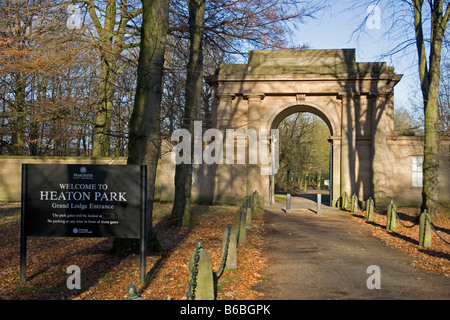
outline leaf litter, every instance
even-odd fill
[[[382,240],[386,245],[396,248],[409,254],[414,259],[411,265],[427,272],[433,272],[441,274],[446,277],[450,277],[450,220],[444,218],[438,219],[431,219],[435,230],[431,230],[432,243],[432,247],[426,248],[419,245],[419,225],[417,220],[420,213],[417,208],[405,207],[398,207],[397,212],[396,227],[395,231],[390,231],[386,229],[386,215],[382,210],[374,214],[374,221],[365,221],[365,212],[352,213],[352,217],[354,220],[371,226],[372,235]]]
[[[222,230],[234,222],[234,215],[238,208],[231,206],[213,206],[197,205],[193,207],[195,222],[195,228],[165,227],[162,222],[171,209],[171,203],[155,203],[153,221],[161,251],[146,256],[146,284],[140,284],[139,255],[132,254],[122,257],[111,254],[112,240],[104,238],[68,238],[30,237],[27,246],[27,283],[20,283],[20,203],[0,203],[0,300],[122,300],[126,298],[128,285],[134,285],[143,298],[149,300],[181,300],[186,298],[189,282],[189,259],[198,241],[202,241],[204,249],[210,254],[214,271],[218,270],[222,259]],[[269,263],[262,253],[264,242],[264,226],[261,209],[258,209],[256,216],[247,232],[247,242],[238,245],[237,251],[238,263],[237,269],[225,269],[217,283],[217,300],[254,300],[263,295],[254,289],[263,279],[262,273]],[[406,252],[414,257],[413,266],[429,272],[435,272],[450,277],[450,246],[432,232],[432,247],[425,249],[418,245],[419,225],[409,228],[398,222],[396,231],[386,231],[386,215],[375,213],[373,222],[366,222],[363,212],[350,214],[356,222],[370,225],[373,235],[393,247]],[[78,265],[81,271],[81,290],[68,290],[66,281],[70,275],[66,270],[69,265]],[[441,238],[450,243],[450,221],[446,220],[433,221]],[[411,208],[398,208],[406,226],[412,225],[417,213]]]
[[[234,225],[234,216],[239,207],[197,205],[193,207],[195,224],[194,228],[167,227],[162,223],[166,215],[170,212],[171,203],[156,203],[154,209],[153,223],[161,251],[146,256],[146,284],[140,283],[139,255],[116,256],[110,253],[112,246],[112,239],[102,238],[67,238],[29,237],[27,247],[27,282],[20,284],[20,203],[0,203],[0,300],[122,300],[126,298],[128,285],[134,285],[143,298],[149,300],[185,300],[189,284],[189,259],[198,241],[202,241],[204,249],[210,254],[214,271],[219,269],[222,259],[222,231],[230,224]],[[259,208],[255,217],[252,221],[252,228],[247,230],[247,242],[239,244],[237,249],[238,263],[237,269],[225,269],[217,283],[217,300],[252,300],[258,297],[259,293],[252,289],[262,279],[261,272],[267,265],[267,261],[262,255],[262,246],[264,242],[263,224]],[[71,265],[77,265],[81,271],[81,289],[67,289],[68,274],[66,269]]]

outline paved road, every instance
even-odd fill
[[[309,198],[292,197],[292,212],[288,215],[284,210],[284,204],[277,203],[264,209],[265,226],[267,230],[266,243],[264,254],[270,261],[269,267],[264,271],[265,279],[256,289],[264,294],[261,299],[274,300],[359,299],[370,300],[374,299],[392,300],[396,299],[425,300],[450,299],[450,278],[435,274],[430,274],[410,266],[413,258],[397,249],[388,247],[380,240],[372,236],[368,225],[356,223],[346,214],[336,209],[324,205],[322,214],[316,214],[317,204]],[[381,289],[367,289],[367,279],[373,275],[373,271],[367,274],[367,268],[372,265],[379,266]]]

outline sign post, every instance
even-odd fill
[[[26,263],[27,243],[27,238],[25,230],[25,223],[24,214],[26,206],[24,186],[27,184],[27,173],[26,175],[27,166],[23,165],[22,168],[22,184],[21,207],[21,226],[20,249],[20,282],[23,283],[26,281]]]
[[[20,282],[26,282],[26,253],[28,236],[47,237],[95,237],[140,239],[141,259],[140,258],[141,282],[145,279],[146,232],[147,172],[145,165],[95,165],[23,164],[22,169],[21,245],[20,254]]]
[[[147,229],[146,225],[147,221],[146,217],[147,207],[147,168],[144,164],[141,168],[141,181],[140,179],[141,184],[140,188],[141,192],[141,215],[140,244],[140,279],[141,283],[145,283],[146,269],[146,255]]]

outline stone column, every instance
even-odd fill
[[[233,179],[232,174],[232,170],[230,170],[230,165],[225,164],[225,160],[224,163],[219,165],[210,165],[215,168],[211,170],[214,177],[214,200],[220,202],[225,200],[229,197],[233,197],[232,190],[229,190],[230,181]],[[235,94],[218,94],[217,97],[218,103],[216,117],[216,127],[223,132],[225,138],[225,130],[231,128],[232,115],[233,105],[233,101],[235,98]],[[245,184],[245,177],[242,183]],[[225,155],[225,149],[224,151],[224,157]]]
[[[264,98],[266,96],[262,93],[254,93],[252,94],[245,94],[244,97],[248,102],[248,128],[259,129],[260,124],[259,123],[261,116],[261,102]]]
[[[371,100],[372,114],[372,188],[375,204],[386,199],[386,154],[387,150],[386,141],[386,131],[387,127],[386,118],[386,110],[389,97],[384,95],[380,96],[378,95],[370,96]]]
[[[340,177],[341,179],[340,170],[340,162],[341,158],[340,154],[341,150],[341,141],[340,137],[336,136],[331,136],[329,140],[330,144],[331,152],[330,175],[331,173],[330,180],[330,199],[332,207],[336,206],[338,198],[341,196],[340,191]]]
[[[236,96],[233,94],[220,94],[216,96],[218,100],[217,115],[217,128],[221,130],[225,130],[226,129],[231,128],[232,114],[232,103]]]
[[[252,194],[256,190],[261,193],[261,172],[258,149],[258,139],[256,142],[257,144],[255,149],[251,150],[250,145],[247,149],[248,151],[247,158],[247,175],[246,194],[248,195]],[[261,102],[265,96],[263,93],[254,93],[250,94],[245,94],[243,99],[247,99],[248,103],[248,126],[247,130],[251,129],[255,130],[256,137],[259,138],[259,130],[261,127]],[[256,163],[250,163],[249,161],[250,152],[256,152],[256,158]]]
[[[340,196],[345,192],[350,196],[352,193],[352,186],[355,176],[355,157],[356,147],[355,104],[358,97],[357,95],[345,93],[338,96],[342,99],[341,118],[341,141],[340,164]]]

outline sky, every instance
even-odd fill
[[[356,62],[374,62],[383,61],[394,68],[395,73],[403,75],[402,80],[394,87],[394,107],[403,107],[407,109],[411,107],[411,101],[412,93],[414,93],[416,99],[421,97],[417,95],[418,83],[417,68],[415,64],[415,58],[413,54],[399,54],[393,57],[382,57],[398,44],[399,40],[395,39],[387,39],[391,37],[386,35],[386,30],[390,26],[389,13],[380,8],[378,20],[373,19],[367,24],[363,25],[363,35],[358,39],[352,34],[364,20],[367,8],[365,6],[351,10],[349,8],[353,1],[345,0],[338,0],[331,3],[330,7],[318,13],[315,20],[310,19],[298,27],[296,34],[297,39],[292,39],[298,44],[306,43],[310,49],[323,49],[356,48]],[[413,52],[414,48],[412,46],[409,52]],[[404,33],[405,40],[408,35]]]

